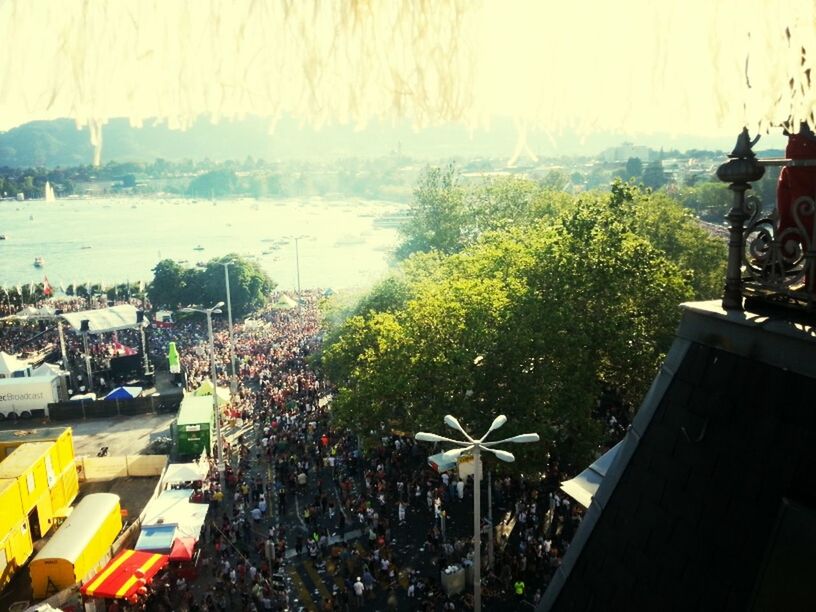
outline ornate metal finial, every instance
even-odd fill
[[[717,171],[717,176],[721,181],[729,183],[749,183],[760,179],[765,171],[764,166],[758,163],[752,148],[759,140],[759,135],[751,141],[747,128],[745,127],[738,137],[736,144],[732,152],[728,155],[729,161],[721,165]]]
[[[745,206],[745,191],[751,188],[750,183],[758,180],[763,176],[765,169],[757,160],[752,150],[753,145],[759,140],[759,135],[752,141],[746,127],[743,129],[738,138],[734,149],[729,156],[729,160],[717,169],[717,176],[721,181],[729,183],[729,187],[734,193],[734,203],[726,218],[729,222],[729,249],[725,290],[722,303],[724,310],[743,310],[741,268],[744,249],[744,223],[748,216]]]

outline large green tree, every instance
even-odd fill
[[[265,303],[275,284],[257,263],[234,254],[211,260],[202,268],[185,268],[170,259],[162,260],[154,269],[154,277],[148,289],[148,295],[154,305],[174,308],[183,305],[198,305],[209,306],[220,301],[226,301],[226,281],[223,263],[232,262],[229,267],[231,304],[234,316],[242,316]]]
[[[185,268],[171,259],[163,259],[153,269],[154,276],[148,287],[148,297],[154,305],[174,308],[186,302],[187,293],[186,288]]]
[[[732,203],[733,195],[721,182],[706,181],[681,190],[678,195],[684,205],[700,217],[718,223],[724,219]]]
[[[533,223],[542,218],[551,218],[571,203],[572,197],[561,190],[570,179],[563,171],[553,171],[540,183],[525,178],[512,176],[488,179],[476,185],[462,186],[457,169],[451,165],[443,168],[435,167],[426,168],[415,190],[410,212],[410,220],[401,229],[403,240],[396,251],[397,259],[404,259],[414,253],[436,251],[445,255],[453,254],[472,244],[485,232]]]
[[[535,455],[553,451],[576,465],[589,458],[599,439],[600,427],[591,416],[602,387],[612,387],[633,405],[644,394],[672,337],[677,322],[678,304],[694,295],[687,274],[647,237],[635,232],[637,215],[633,200],[609,195],[579,199],[554,222],[542,221],[538,224],[487,233],[461,252],[440,260],[436,268],[412,279],[387,306],[359,310],[347,320],[326,349],[323,362],[339,389],[333,409],[336,420],[361,432],[378,431],[383,427],[407,431],[438,427],[442,414],[455,413],[475,432],[487,427],[493,416],[505,412],[511,419],[507,435],[531,429],[540,432],[544,443],[526,451]]]
[[[458,251],[462,245],[462,233],[465,227],[466,210],[465,205],[465,190],[460,186],[458,170],[452,164],[443,168],[435,167],[428,167],[421,176],[414,192],[410,209],[411,217],[407,224],[400,230],[404,239],[397,249],[397,256],[402,259],[415,252],[425,252],[435,250],[448,254]]]

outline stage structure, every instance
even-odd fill
[[[88,349],[88,335],[98,335],[136,328],[140,334],[141,348],[145,379],[154,373],[149,360],[145,334],[145,327],[149,326],[149,321],[142,311],[129,304],[124,304],[107,308],[69,313],[64,313],[60,315],[72,328],[82,334],[84,351],[84,355],[89,382],[89,391],[92,391],[93,380],[90,357]]]
[[[89,391],[93,391],[93,375],[88,344],[88,336],[133,329],[140,331],[141,351],[144,376],[149,377],[154,373],[150,363],[146,344],[145,329],[150,323],[144,312],[129,304],[125,304],[107,308],[68,313],[46,306],[41,308],[27,307],[15,314],[3,318],[3,320],[36,321],[56,321],[58,330],[63,367],[67,369],[68,359],[63,326],[67,324],[83,336],[83,353],[88,380]],[[122,359],[132,360],[134,356],[129,356]]]

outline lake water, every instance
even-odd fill
[[[209,200],[120,198],[106,199],[12,202],[0,201],[0,232],[8,239],[0,241],[0,284],[5,286],[42,281],[46,274],[52,286],[89,282],[109,284],[152,279],[152,269],[160,259],[185,260],[190,265],[232,252],[254,258],[282,289],[296,288],[296,255],[294,242],[286,237],[302,235],[299,245],[301,287],[344,288],[368,286],[387,272],[390,251],[398,241],[397,230],[375,226],[375,217],[404,210],[404,206],[390,202],[354,199],[294,198],[275,200],[233,199]],[[40,270],[32,265],[35,257],[44,257],[45,265]]]

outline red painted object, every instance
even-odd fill
[[[786,264],[791,264],[808,249],[808,245],[813,241],[814,217],[814,206],[801,202],[797,205],[797,199],[803,196],[816,199],[816,166],[787,166],[782,169],[777,186],[778,233],[788,232],[782,245],[782,253]],[[786,158],[794,160],[816,160],[816,135],[804,123],[798,133],[790,135],[786,149]],[[793,211],[796,206],[799,219],[798,225]],[[808,285],[813,280],[807,279]]]

